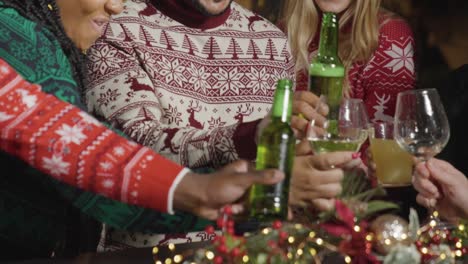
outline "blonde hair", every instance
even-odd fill
[[[378,47],[379,27],[378,23],[381,0],[352,0],[349,7],[344,11],[339,20],[339,55],[346,69],[346,76],[353,62],[369,60],[374,50]],[[319,28],[319,13],[313,0],[286,0],[283,9],[282,20],[284,28],[287,33],[296,67],[296,72],[307,69],[310,62],[309,55],[309,47]],[[350,92],[347,78],[345,78],[343,90],[346,95]],[[352,30],[348,33],[343,32],[344,26],[350,24]]]

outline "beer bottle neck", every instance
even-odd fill
[[[277,86],[274,97],[273,105],[272,118],[277,120],[281,120],[281,122],[286,123],[290,123],[291,119],[292,111],[292,82],[289,80],[280,80]]]
[[[328,12],[324,12],[322,18],[319,47],[318,56],[337,57],[338,51],[338,19],[335,13]]]

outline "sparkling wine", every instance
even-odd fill
[[[365,139],[364,140],[360,139],[353,140],[343,139],[309,139],[309,142],[311,147],[313,151],[317,154],[335,151],[358,151],[361,145]]]

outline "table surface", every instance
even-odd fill
[[[103,264],[107,263],[118,264],[140,264],[154,263],[155,259],[152,253],[154,247],[149,247],[145,248],[134,248],[117,251],[83,254],[76,258],[72,259],[37,259],[25,261],[13,262],[11,264]],[[175,250],[171,252],[167,247],[158,247],[159,250],[158,257],[163,260],[168,256],[172,257],[177,254],[190,255],[194,250],[208,246],[211,242],[197,242],[185,244],[177,244]]]

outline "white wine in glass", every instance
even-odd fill
[[[440,152],[448,142],[450,135],[450,128],[446,114],[438,93],[436,89],[431,88],[423,89],[411,90],[399,93],[397,97],[394,130],[394,137],[400,147],[419,159],[421,163],[426,161]],[[433,213],[434,209],[430,207],[430,219],[435,228],[443,228],[448,225],[443,222]]]
[[[368,117],[362,99],[344,98],[339,106],[339,108],[336,115],[328,115],[326,120],[323,124],[313,119],[311,121],[307,133],[307,138],[313,151],[317,154],[335,151],[358,151],[363,143],[367,138],[368,134]],[[327,105],[327,97],[322,94],[317,108]]]

